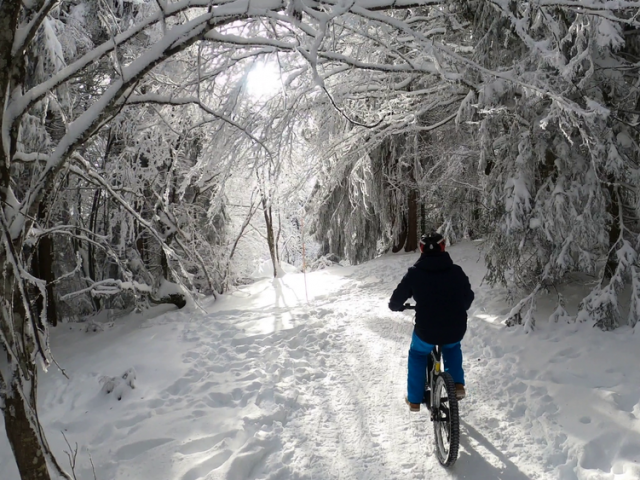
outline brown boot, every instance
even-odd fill
[[[466,394],[465,387],[463,384],[458,383],[454,386],[456,386],[456,396],[457,400],[461,400],[465,398]]]
[[[409,402],[407,397],[405,397],[405,401],[409,407],[410,408],[410,412],[419,412],[420,410],[420,404],[418,403],[413,403]]]

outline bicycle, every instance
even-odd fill
[[[457,459],[459,449],[460,431],[459,410],[455,384],[451,375],[443,370],[441,358],[441,346],[436,345],[429,355],[423,402],[429,411],[434,430],[436,455],[440,464],[446,467],[452,466]],[[415,305],[405,304],[405,309],[415,310]]]

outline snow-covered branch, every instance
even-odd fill
[[[49,159],[49,156],[45,154],[39,153],[16,152],[12,157],[12,161],[19,163],[29,163],[42,162],[46,163]]]
[[[120,293],[123,291],[131,291],[135,293],[142,293],[151,294],[153,291],[152,287],[148,285],[133,281],[123,281],[116,279],[109,279],[93,282],[89,279],[85,279],[92,284],[88,287],[65,295],[60,298],[61,301],[66,301],[76,296],[88,293],[94,296],[112,296]]]
[[[156,94],[145,94],[143,95],[133,95],[127,98],[127,105],[142,104],[152,104],[171,105],[176,106],[194,104],[213,117],[222,121],[234,127],[243,133],[257,144],[261,146],[270,157],[274,156],[265,143],[235,121],[222,113],[217,112],[209,106],[205,105],[203,101],[195,97],[178,98]]]

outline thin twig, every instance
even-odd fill
[[[64,432],[65,431],[61,431],[63,437],[66,443],[69,448],[69,451],[64,451],[68,458],[74,480],[77,480],[76,471],[75,473],[76,462],[78,450],[78,445],[76,441],[75,448],[72,448]]]
[[[89,458],[92,468],[94,479],[95,480],[97,480],[97,477],[94,463],[93,463],[91,455],[89,453]]]

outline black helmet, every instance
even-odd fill
[[[431,233],[422,235],[420,241],[420,248],[421,252],[427,254],[444,252],[445,248],[445,244],[444,237],[436,232]]]

